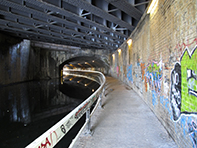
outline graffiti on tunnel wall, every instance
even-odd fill
[[[143,85],[142,87],[143,83],[143,82],[145,78],[145,63],[141,63],[140,65],[139,61],[134,67],[131,63],[128,67],[127,65],[127,79],[132,83],[139,89],[141,90],[142,93]]]
[[[137,88],[141,88],[141,93],[142,91],[142,84],[144,83],[146,92],[148,90],[153,90],[157,93],[161,91],[161,85],[162,75],[162,71],[161,64],[157,62],[153,61],[154,62],[150,63],[146,66],[145,67],[145,63],[137,63],[136,66],[131,65],[127,66],[127,77],[130,82],[134,84]]]
[[[171,73],[171,91],[170,98],[173,115],[173,118],[176,122],[183,113],[188,114],[196,114],[197,112],[197,64],[197,46],[191,51],[191,54],[187,47],[180,58],[180,63],[176,63]]]
[[[151,89],[157,92],[158,94],[161,90],[161,85],[162,73],[162,69],[159,63],[158,63],[154,61],[151,63],[149,63],[146,69],[146,81],[145,85],[146,89],[148,86],[148,89]]]
[[[127,69],[127,77],[129,81],[133,83],[132,70],[132,64],[128,66]]]
[[[195,147],[196,148],[197,138],[197,123],[196,125],[195,121],[190,122],[192,123],[188,123],[188,132],[192,140],[194,148]]]

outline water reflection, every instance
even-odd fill
[[[1,130],[0,135],[0,148],[10,147],[8,148],[17,147],[24,147],[35,139],[52,126],[62,118],[69,112],[77,106],[92,93],[89,88],[82,87],[78,85],[74,85],[65,81],[62,85],[59,82],[59,79],[51,80],[36,81],[17,84],[4,87],[0,87],[0,95],[1,93],[0,102],[0,126]],[[95,85],[98,87],[98,84]]]

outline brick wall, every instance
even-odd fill
[[[117,50],[114,54],[114,60],[111,60],[111,72],[113,76],[118,78],[133,87],[133,88],[147,103],[162,123],[179,146],[183,148],[190,147],[196,147],[197,143],[197,65],[197,50],[195,50],[197,46],[197,0],[158,0],[158,1],[155,11],[149,14],[144,14],[136,29],[130,36],[132,40],[132,45],[128,45],[126,41],[121,46],[121,55]],[[123,71],[121,67],[125,67]]]

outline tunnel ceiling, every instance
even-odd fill
[[[77,68],[83,68],[81,69],[85,68],[84,69],[95,67],[93,68],[105,68],[109,67],[108,63],[107,62],[102,60],[100,57],[92,56],[78,56],[80,57],[75,57],[70,59],[66,61],[61,65],[63,65],[70,69]]]
[[[51,43],[61,44],[83,48],[90,49],[103,49],[112,51],[117,49],[127,38],[135,28],[142,15],[148,6],[149,0],[0,0],[0,30],[2,31],[21,38],[26,39]]]

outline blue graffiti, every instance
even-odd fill
[[[186,120],[186,116],[182,116],[181,121],[180,119],[182,130],[183,128],[183,134],[185,138],[187,131],[186,125],[187,127]]]
[[[157,94],[154,89],[152,92],[152,100],[153,106],[157,105],[158,103],[157,96]]]
[[[149,85],[152,89],[157,91],[157,93],[161,91],[161,86],[162,74],[162,70],[158,64],[155,63],[157,62],[153,62],[153,63],[148,64],[146,71],[146,75]]]
[[[169,115],[171,115],[171,119],[173,119],[173,117],[171,113],[170,104],[169,99],[168,98],[164,98],[164,96],[160,96],[160,102],[163,108],[168,111]]]
[[[196,148],[197,140],[197,125],[194,121],[190,121],[192,122],[188,123],[188,132],[190,136],[193,143],[193,148]]]
[[[132,82],[133,83],[132,70],[132,64],[128,66],[127,69],[127,76],[128,80]]]
[[[182,128],[183,132],[184,138],[188,135],[186,134],[189,134],[192,142],[193,144],[193,148],[197,148],[197,125],[193,120],[191,116],[183,115],[182,115],[180,120],[180,124]]]

